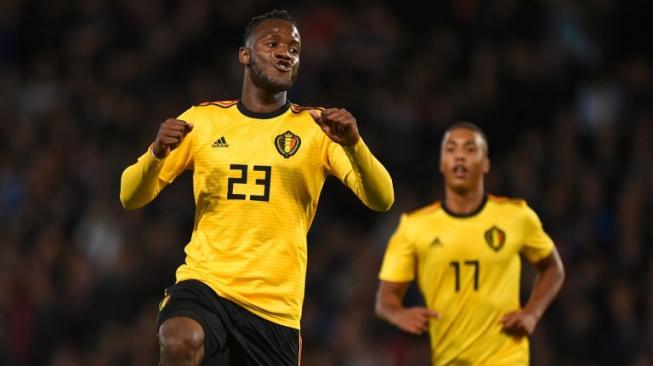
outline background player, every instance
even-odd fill
[[[442,141],[440,166],[445,182],[445,197],[442,203],[437,202],[411,213],[402,215],[399,225],[389,242],[380,273],[381,281],[377,295],[376,310],[378,315],[406,332],[420,334],[428,330],[431,338],[432,365],[529,365],[528,339],[546,309],[559,291],[564,279],[563,265],[551,239],[544,231],[537,216],[524,201],[495,197],[485,193],[484,176],[490,169],[487,140],[484,134],[475,124],[459,122],[448,129]],[[519,303],[520,269],[520,254],[539,271],[530,299],[522,309]],[[416,278],[427,307],[403,307],[402,301],[410,282]]]
[[[233,365],[297,365],[301,349],[299,329],[304,292],[306,265],[306,235],[314,215],[321,188],[327,175],[334,175],[350,188],[370,208],[381,211],[389,210],[394,200],[391,178],[384,168],[372,155],[359,135],[356,120],[347,110],[334,108],[324,110],[299,107],[288,102],[286,93],[298,75],[301,46],[300,34],[292,17],[286,11],[274,11],[251,19],[245,31],[244,44],[239,51],[239,61],[245,68],[241,98],[237,101],[207,103],[191,108],[176,119],[169,119],[162,123],[157,136],[148,151],[123,172],[120,197],[124,207],[134,209],[144,206],[186,169],[192,169],[196,212],[193,234],[186,248],[186,262],[177,270],[177,284],[167,289],[159,315],[157,327],[162,365],[195,365],[227,348]]]

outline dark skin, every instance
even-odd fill
[[[256,28],[244,47],[239,48],[239,61],[245,68],[244,81],[240,100],[248,110],[259,113],[273,112],[287,103],[287,91],[292,85],[298,74],[300,61],[301,41],[297,28],[290,22],[279,19],[269,19],[261,22]],[[355,117],[344,108],[329,108],[322,111],[314,110],[310,112],[312,117],[330,139],[343,146],[354,146],[360,138]],[[152,151],[157,158],[163,159],[182,142],[185,137],[193,128],[192,124],[170,117],[162,123],[156,138],[152,145]]]
[[[483,201],[484,189],[484,176],[489,171],[490,165],[487,155],[487,147],[481,136],[474,131],[463,128],[457,128],[446,134],[443,141],[440,168],[445,181],[445,201],[448,209],[457,214],[468,214],[479,208]],[[532,264],[538,273],[529,301],[522,309],[505,314],[500,321],[504,332],[515,337],[531,336],[543,314],[559,291],[564,279],[564,268],[556,248],[545,258]],[[409,333],[418,335],[428,331],[430,321],[441,317],[436,310],[422,307],[404,307],[402,302],[410,282],[397,282],[381,281],[377,293],[375,308],[376,314],[381,318]]]
[[[239,49],[239,61],[245,68],[243,86],[240,101],[248,110],[259,113],[273,112],[284,106],[287,101],[287,91],[292,85],[298,75],[301,46],[301,40],[297,28],[290,22],[279,19],[268,19],[259,23],[243,47]],[[196,321],[188,317],[172,317],[162,323],[158,333],[162,366],[199,365],[204,357],[204,346],[205,336],[201,325]],[[329,138],[342,146],[354,146],[360,139],[355,118],[347,110],[340,108],[330,108],[323,110],[310,110],[311,116]],[[169,117],[161,124],[156,138],[151,147],[152,152],[159,160],[167,157],[169,153],[180,145],[183,140],[193,129],[193,125],[185,121]]]

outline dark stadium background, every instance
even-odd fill
[[[407,336],[377,320],[372,313],[377,272],[386,242],[402,211],[411,210],[441,197],[442,188],[437,171],[439,139],[447,125],[462,118],[479,124],[489,136],[493,169],[486,182],[490,193],[525,198],[538,213],[562,253],[568,276],[561,294],[539,325],[532,343],[532,365],[651,365],[653,344],[653,210],[652,27],[646,1],[586,0],[580,1],[452,0],[419,5],[404,1],[358,1],[282,3],[271,1],[42,0],[1,0],[0,5],[0,245],[0,365],[155,365],[158,357],[154,335],[154,319],[163,288],[173,282],[192,223],[193,213],[190,173],[182,177],[146,209],[130,213],[119,207],[119,173],[142,153],[155,136],[159,123],[201,101],[238,98],[243,75],[236,58],[243,28],[250,17],[275,8],[287,7],[298,19],[303,40],[302,71],[289,98],[298,104],[345,107],[357,117],[362,135],[393,176],[397,200],[390,214],[371,213],[334,179],[328,179],[309,238],[309,265],[303,324],[305,366],[428,365],[428,338]],[[525,271],[525,291],[533,273]],[[414,288],[408,301],[420,301]]]

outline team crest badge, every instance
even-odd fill
[[[495,226],[494,226],[484,232],[484,235],[486,242],[493,250],[497,252],[502,249],[504,245],[506,240],[506,236],[505,232],[501,229]]]
[[[301,140],[299,136],[294,134],[289,130],[280,135],[276,136],[275,141],[275,146],[278,152],[287,159],[295,154],[298,150],[301,144]]]

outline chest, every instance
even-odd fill
[[[511,261],[519,252],[523,244],[523,230],[517,218],[486,215],[477,219],[434,219],[421,225],[423,229],[414,232],[413,242],[419,258],[423,258],[424,262],[431,263],[448,262],[470,258],[481,258],[488,261],[495,262]]]
[[[228,201],[246,201],[279,202],[291,198],[314,196],[325,176],[325,156],[323,152],[324,143],[322,137],[314,127],[300,121],[290,119],[278,119],[258,121],[232,121],[228,119],[210,121],[203,124],[194,141],[193,154],[194,179],[197,191],[208,192]]]
[[[300,169],[315,167],[321,164],[321,141],[313,129],[307,128],[301,124],[289,122],[285,120],[271,121],[234,122],[227,120],[218,120],[206,125],[196,139],[193,153],[195,161],[194,167],[196,171],[211,171],[221,173],[234,169],[233,166],[269,167],[260,169],[270,169],[290,172]]]

